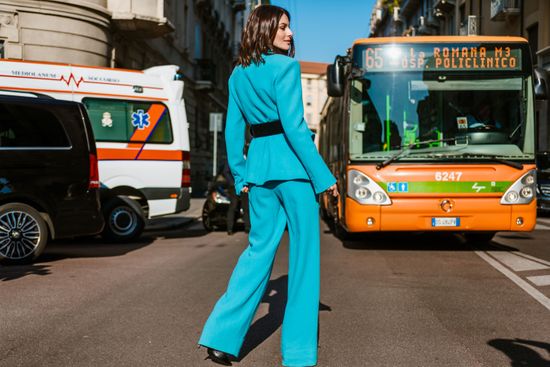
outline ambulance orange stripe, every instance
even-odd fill
[[[143,100],[164,101],[168,101],[168,98],[153,97],[137,96],[118,94],[97,93],[89,92],[70,91],[57,90],[45,89],[31,88],[27,88],[8,86],[0,86],[0,89],[11,90],[17,90],[35,92],[41,92],[60,93],[69,94],[73,93],[76,94],[91,95],[111,97],[122,97],[132,99]]]
[[[9,75],[5,74],[0,74],[0,77],[11,78],[29,79],[33,80],[56,81],[65,81],[64,76],[60,78],[35,77],[27,76]],[[95,84],[108,85],[121,86],[132,87],[135,85],[133,84],[116,83],[110,82],[91,81],[83,79],[77,83],[79,84],[80,82],[88,84]],[[163,87],[141,86],[142,88],[147,89],[163,90]]]
[[[119,149],[113,148],[98,148],[97,151],[99,160],[135,160],[136,156],[140,149],[130,148]],[[171,161],[181,161],[183,156],[182,151],[166,150],[143,150],[137,160],[148,160]]]

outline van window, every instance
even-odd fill
[[[173,141],[170,116],[168,109],[164,104],[156,102],[129,101],[89,98],[85,98],[83,102],[87,109],[92,125],[96,141],[111,142],[121,142],[152,143],[169,144]]]
[[[53,107],[48,105],[22,104],[7,102],[0,102],[0,148],[11,148],[32,147],[49,148],[70,147],[70,143],[61,123],[57,117],[53,112]]]

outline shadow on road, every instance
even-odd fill
[[[550,360],[545,358],[536,350],[533,347],[539,348],[546,351],[546,354],[550,354],[550,344],[543,342],[520,339],[496,339],[490,340],[487,344],[496,349],[506,354],[510,359],[510,366],[513,367],[533,366],[542,367],[550,367]]]
[[[0,265],[0,281],[9,281],[24,277],[28,275],[41,275],[43,276],[51,274],[50,266],[45,263],[74,258],[91,258],[112,257],[121,256],[152,244],[158,238],[185,238],[206,236],[209,233],[201,227],[193,226],[188,226],[194,222],[191,221],[183,225],[173,228],[145,231],[141,237],[132,242],[126,243],[108,243],[99,236],[56,240],[48,243],[43,253],[34,264],[22,265]]]
[[[43,276],[51,274],[50,265],[43,264],[55,261],[72,258],[91,258],[120,256],[144,247],[151,244],[154,239],[143,237],[131,243],[107,243],[102,239],[98,237],[87,237],[82,238],[58,240],[48,243],[43,253],[34,264],[22,265],[6,265],[0,266],[0,281],[5,281],[14,280],[29,275],[41,275]]]
[[[486,242],[468,242],[461,234],[447,233],[399,233],[401,232],[394,233],[387,232],[379,233],[354,234],[343,240],[341,240],[344,247],[351,250],[383,250],[390,251],[394,250],[399,251],[405,250],[414,251],[472,251],[473,249],[484,251],[515,251],[518,249],[496,243],[492,241]]]
[[[269,281],[265,294],[261,302],[269,304],[267,314],[253,323],[246,336],[239,356],[237,360],[239,362],[274,333],[282,325],[287,298],[287,288],[288,276],[284,275],[280,277]],[[319,303],[319,311],[332,311],[329,306]]]
[[[47,275],[51,274],[51,272],[48,265],[39,265],[33,264],[31,265],[22,265],[4,266],[0,266],[0,281],[8,281],[17,279],[29,275]]]
[[[178,238],[192,238],[205,236],[212,232],[205,230],[203,226],[198,224],[200,222],[192,221],[180,226],[173,228],[158,230],[149,230],[143,233],[143,237],[150,237],[155,239],[160,237],[169,239]]]

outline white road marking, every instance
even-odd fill
[[[545,286],[550,285],[550,275],[544,275],[540,276],[535,276],[527,277],[528,280],[538,286]]]
[[[535,227],[535,230],[550,230],[550,226],[546,225],[540,224],[537,223]]]
[[[550,299],[548,298],[542,293],[501,264],[486,253],[482,251],[475,251],[476,254],[515,283],[550,311]]]
[[[546,265],[550,266],[550,261],[546,261],[542,259],[537,258],[533,256],[519,252],[513,252],[515,253],[519,256],[521,256],[535,261]]]
[[[526,271],[539,270],[550,269],[550,267],[539,262],[527,259],[512,252],[496,251],[488,251],[487,253],[497,260],[505,265],[515,271]]]

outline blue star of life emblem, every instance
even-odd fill
[[[132,113],[132,124],[133,126],[138,128],[138,129],[142,130],[150,125],[149,117],[150,117],[149,113],[144,113],[144,111],[142,110],[137,110],[136,112]]]

